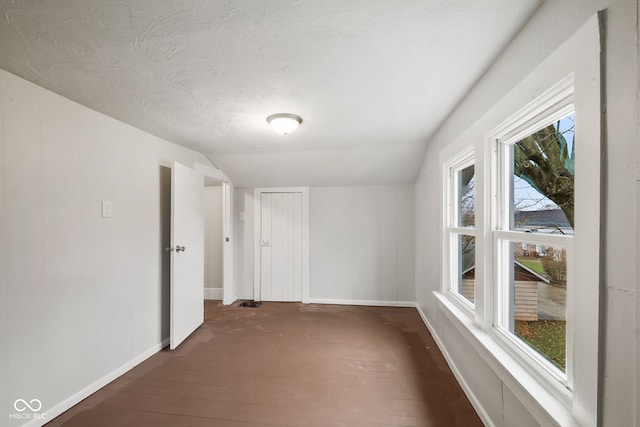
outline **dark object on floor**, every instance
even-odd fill
[[[262,304],[262,302],[258,301],[245,301],[239,304],[240,307],[247,307],[256,308],[261,306]]]

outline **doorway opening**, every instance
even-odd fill
[[[223,219],[223,183],[205,176],[204,193],[204,270],[204,299],[209,300],[223,300],[224,262],[223,252],[224,248]]]

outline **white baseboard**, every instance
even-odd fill
[[[26,427],[39,427],[50,421],[54,418],[60,415],[69,409],[130,370],[169,345],[169,339],[165,339],[159,344],[153,346],[121,366],[110,372],[106,375],[52,407],[41,412],[47,416],[45,420],[33,420],[23,425]]]
[[[402,307],[417,307],[416,303],[409,301],[391,301],[369,300],[358,300],[336,299],[310,298],[308,303],[322,304],[345,305],[372,306]]]
[[[221,288],[209,288],[205,287],[204,290],[204,296],[205,300],[222,300],[223,298],[223,289]]]
[[[430,323],[420,305],[416,303],[415,306],[422,319],[445,359],[455,377],[483,423],[486,427],[494,427],[495,424],[473,392],[455,364],[437,333]]]

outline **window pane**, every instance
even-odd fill
[[[573,235],[574,213],[574,162],[575,158],[574,121],[574,113],[548,125],[517,142],[510,147],[512,165],[511,188],[511,214],[510,229],[531,232],[565,234]]]
[[[567,270],[566,249],[521,242],[512,242],[511,247],[512,266],[509,279],[510,287],[508,302],[509,325],[503,325],[523,341],[563,371],[565,371],[566,359],[566,318]]]
[[[454,290],[470,302],[474,304],[475,276],[475,237],[466,235],[458,235],[456,239],[457,252],[459,261]]]
[[[457,184],[458,182],[457,196],[458,216],[456,225],[460,227],[474,227],[475,223],[475,176],[474,165],[471,165],[457,172]]]

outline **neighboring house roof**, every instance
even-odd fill
[[[571,225],[563,211],[560,209],[552,209],[548,210],[528,211],[516,211],[514,220],[516,224],[521,227],[548,227],[571,228]]]
[[[516,268],[520,268],[537,280],[533,280],[536,281],[542,281],[548,284],[550,283],[550,280],[542,275],[536,272],[520,262],[516,260],[514,260],[514,265],[515,263]]]
[[[527,281],[543,282],[549,284],[550,280],[542,275],[536,272],[520,262],[514,259],[515,272],[516,280]],[[470,279],[475,277],[475,265],[468,268],[462,272],[462,279]]]

